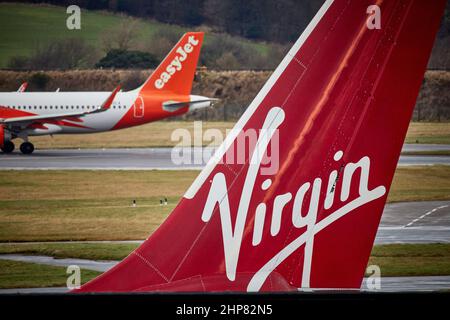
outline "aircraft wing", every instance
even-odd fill
[[[108,110],[111,106],[117,93],[120,89],[120,85],[115,88],[112,92],[100,107],[91,111],[65,113],[52,114],[26,116],[7,118],[0,118],[0,124],[24,123],[37,121],[41,122],[45,122],[45,120],[58,120],[77,117],[81,117],[90,114],[102,112]]]

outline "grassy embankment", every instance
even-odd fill
[[[36,5],[13,3],[0,3],[0,27],[2,31],[0,37],[0,68],[6,67],[9,60],[13,57],[30,55],[38,45],[46,44],[60,39],[75,38],[81,38],[98,51],[102,51],[102,38],[120,25],[134,23],[136,35],[133,41],[133,48],[146,50],[150,39],[162,32],[172,32],[181,34],[194,29],[188,27],[162,23],[147,19],[139,19],[104,11],[94,11],[82,9],[81,16],[81,30],[69,30],[66,26],[66,20],[69,15],[66,12],[66,6]],[[231,37],[243,46],[257,50],[260,54],[266,54],[270,52],[268,43],[252,41],[239,37]],[[223,35],[208,32],[205,37],[205,44],[214,39]]]

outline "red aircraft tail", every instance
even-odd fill
[[[337,0],[326,2],[240,119],[221,147],[201,173],[165,222],[138,248],[114,268],[83,286],[78,292],[115,291],[282,291],[303,288],[360,288],[362,280],[429,56],[446,1],[404,0]]]
[[[171,94],[190,95],[203,40],[204,32],[187,32],[180,40],[155,70],[141,88],[142,92],[163,93],[171,92]]]

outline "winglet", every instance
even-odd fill
[[[24,92],[26,89],[28,85],[28,84],[29,83],[26,82],[22,83],[22,85],[18,88],[17,92]]]
[[[112,92],[108,98],[105,101],[102,105],[101,108],[98,109],[98,111],[104,111],[108,110],[111,106],[115,98],[116,94],[120,91],[121,87],[119,84]]]

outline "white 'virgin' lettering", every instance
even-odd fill
[[[270,231],[272,237],[276,237],[280,230],[283,219],[283,209],[293,198],[292,217],[292,225],[296,228],[306,227],[306,231],[282,249],[254,274],[247,287],[247,291],[258,291],[262,286],[272,271],[294,252],[303,245],[305,246],[301,286],[309,289],[315,235],[336,221],[355,209],[383,196],[386,192],[386,188],[381,185],[369,191],[368,184],[370,172],[370,157],[364,156],[356,163],[348,162],[343,169],[343,175],[340,201],[344,202],[349,198],[352,180],[356,170],[360,168],[359,191],[359,196],[344,205],[317,223],[322,182],[321,178],[315,178],[312,184],[308,181],[300,186],[294,197],[290,192],[275,196],[274,201]],[[284,111],[278,107],[274,107],[268,112],[252,155],[239,202],[235,226],[232,226],[227,182],[224,174],[219,172],[214,175],[202,215],[202,219],[205,223],[210,220],[216,206],[218,203],[221,224],[227,277],[231,281],[235,280],[241,245],[250,202],[262,160],[269,143],[275,132],[285,119]],[[263,240],[263,226],[266,220],[266,203],[260,203],[256,208],[253,230],[252,246],[259,246]],[[325,210],[331,209],[334,199],[334,194],[338,175],[335,169],[330,174],[328,181],[326,198],[323,205]],[[311,194],[307,214],[303,214],[302,209],[305,196],[310,190]],[[338,150],[334,156],[335,161],[340,160],[344,153]],[[262,189],[267,190],[271,184],[271,179],[263,182]]]

